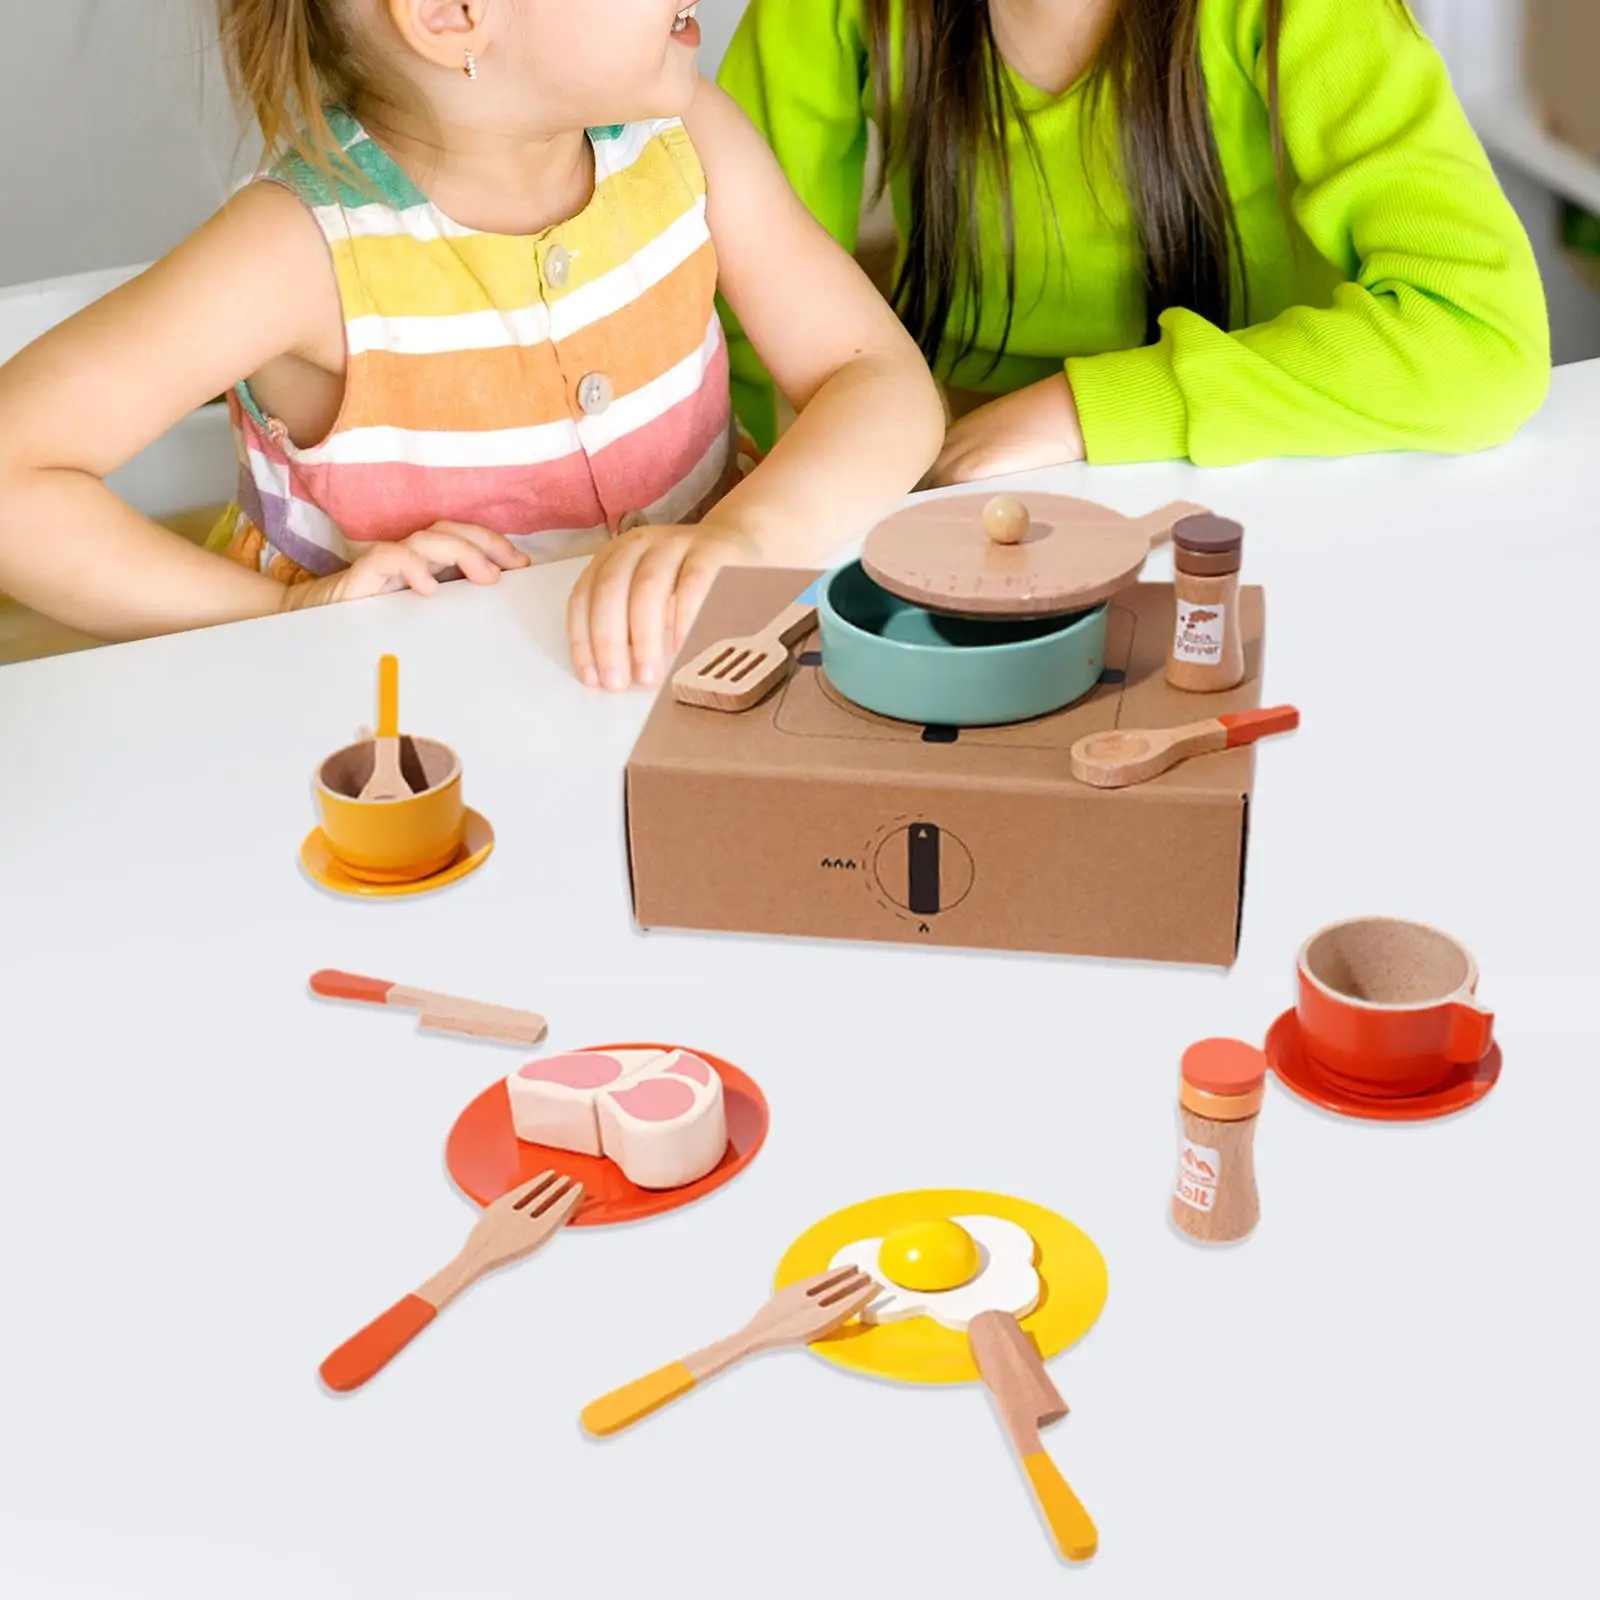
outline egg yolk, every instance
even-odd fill
[[[969,1233],[953,1220],[941,1219],[913,1224],[887,1235],[880,1246],[878,1265],[883,1274],[898,1288],[927,1293],[948,1291],[961,1287],[977,1276],[981,1263],[977,1245]]]

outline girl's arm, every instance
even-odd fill
[[[0,590],[72,626],[104,638],[125,638],[267,614],[283,605],[283,585],[234,563],[217,558],[130,509],[100,482],[188,414],[275,358],[311,343],[331,285],[328,264],[313,254],[320,239],[299,205],[287,192],[250,187],[161,263],[37,341],[0,370]]]
[[[945,430],[942,400],[916,344],[849,254],[819,224],[791,188],[770,148],[732,100],[714,85],[702,84],[686,122],[707,172],[708,221],[719,259],[719,287],[779,390],[800,415],[762,464],[717,506],[712,519],[735,524],[759,542],[766,560],[808,562],[826,558],[842,541],[873,523],[916,483],[936,455]]]
[[[940,449],[945,416],[937,388],[913,340],[852,258],[832,240],[797,198],[758,132],[723,91],[703,81],[684,121],[706,174],[708,224],[717,253],[719,286],[781,392],[800,414],[768,456],[694,527],[642,528],[607,545],[581,575],[568,610],[574,665],[585,681],[614,688],[657,681],[664,644],[680,646],[719,568],[732,563],[820,565],[847,539],[865,530],[916,485]]]
[[[1111,463],[1186,457],[1205,466],[1276,456],[1328,456],[1389,450],[1467,451],[1502,443],[1537,411],[1547,392],[1551,367],[1547,310],[1531,246],[1455,96],[1445,66],[1391,0],[1287,0],[1281,45],[1283,125],[1296,216],[1312,246],[1348,277],[1326,308],[1295,307],[1267,323],[1230,334],[1186,311],[1167,312],[1157,346],[1066,361],[1090,462]],[[1262,0],[1239,0],[1237,55],[1265,99],[1267,78]]]
[[[868,59],[861,35],[861,0],[750,0],[718,72],[718,82],[761,133],[800,200],[845,251],[854,254],[858,241],[868,143],[868,123],[862,106]],[[735,409],[760,449],[770,449],[776,436],[777,416],[772,379],[736,317],[724,304],[724,323],[729,336]]]
[[[488,568],[524,563],[510,545],[478,530],[431,531],[403,544],[380,546],[343,574],[292,587],[200,548],[135,512],[100,482],[199,406],[266,368],[289,376],[299,361],[342,373],[343,345],[338,294],[324,241],[299,200],[277,185],[259,184],[242,190],[207,224],[159,264],[35,342],[0,370],[0,591],[75,628],[106,639],[133,638],[266,615],[280,610],[377,593],[406,583],[425,591],[435,586],[434,569],[462,562],[463,575],[489,582]]]

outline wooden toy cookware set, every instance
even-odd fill
[[[921,502],[890,517],[869,534],[860,559],[824,575],[760,635],[715,643],[673,677],[674,694],[685,703],[721,711],[746,711],[785,680],[790,646],[817,625],[824,673],[838,693],[866,710],[898,721],[960,728],[999,725],[1039,718],[1084,698],[1100,680],[1106,664],[1107,602],[1135,581],[1154,546],[1175,540],[1178,610],[1168,677],[1175,687],[1200,693],[1231,688],[1245,675],[1236,601],[1242,529],[1184,502],[1136,519],[1074,497],[1032,494],[989,498],[963,495]],[[1221,730],[1193,728],[1163,746],[1167,760],[1155,762],[1157,734],[1126,734],[1143,765],[1122,762],[1109,747],[1084,755],[1084,781],[1108,787],[1144,780],[1187,757],[1294,727],[1292,707],[1278,713]]]
[[[1105,671],[1107,602],[1135,579],[1154,545],[1174,540],[1176,612],[1167,681],[1195,694],[1234,687],[1245,674],[1237,618],[1240,529],[1183,503],[1136,519],[1063,495],[928,500],[892,517],[869,535],[860,558],[821,577],[759,633],[714,644],[673,677],[677,700],[724,714],[750,710],[787,678],[792,647],[816,628],[825,672],[839,695],[880,716],[912,723],[979,728],[1045,716],[1088,695]],[[1044,1364],[1092,1328],[1106,1297],[1106,1266],[1092,1240],[1056,1213],[1000,1194],[949,1190],[887,1196],[839,1211],[805,1232],[780,1262],[773,1299],[740,1331],[591,1403],[581,1420],[594,1437],[613,1435],[754,1353],[801,1346],[836,1367],[915,1384],[983,1383],[1059,1552],[1070,1561],[1091,1557],[1099,1544],[1093,1521],[1041,1444],[1039,1430],[1068,1411]],[[1170,1215],[1182,1234],[1209,1244],[1246,1238],[1259,1218],[1253,1147],[1268,1072],[1313,1105],[1367,1120],[1419,1120],[1463,1109],[1493,1088],[1500,1059],[1472,957],[1449,936],[1416,924],[1373,918],[1323,928],[1297,956],[1298,1003],[1273,1024],[1262,1050],[1238,1040],[1204,1040],[1184,1053],[1180,1076],[1181,1140]],[[448,1138],[445,1163],[459,1187],[484,1208],[459,1257],[337,1349],[321,1369],[330,1390],[360,1388],[484,1272],[531,1255],[567,1226],[604,1225],[675,1209],[727,1183],[760,1151],[769,1121],[762,1091],[731,1064],[700,1054],[719,1076],[727,1105],[728,1150],[713,1171],[673,1192],[642,1191],[604,1157],[519,1139],[502,1080],[464,1109]],[[305,870],[324,887],[355,895],[415,894],[471,873],[493,849],[493,829],[463,802],[460,761],[446,745],[399,733],[397,664],[383,658],[377,732],[327,757],[315,775],[320,824],[301,847]],[[1082,738],[1069,753],[1073,777],[1092,788],[1116,789],[1147,782],[1181,762],[1296,728],[1299,714],[1289,706],[1217,716],[1168,729],[1114,729]],[[531,1046],[547,1033],[543,1016],[328,969],[310,980],[318,996],[418,1011],[422,1028]],[[669,1046],[600,1046],[597,1051],[669,1051]]]

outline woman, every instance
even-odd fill
[[[871,123],[883,134],[883,167],[900,241],[891,299],[948,390],[956,421],[928,483],[956,482],[1079,459],[1107,463],[1186,458],[1202,465],[1400,449],[1464,452],[1504,442],[1541,406],[1549,381],[1549,321],[1532,249],[1454,95],[1444,66],[1399,0],[752,0],[719,77],[764,133],[800,196],[840,243],[856,248]],[[763,446],[776,429],[770,382],[729,315],[739,413]]]

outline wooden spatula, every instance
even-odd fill
[[[973,1318],[967,1329],[972,1353],[1032,1489],[1041,1512],[1062,1555],[1069,1561],[1084,1561],[1095,1555],[1099,1540],[1094,1523],[1042,1445],[1039,1429],[1064,1417],[1068,1409],[1027,1333],[1011,1313],[990,1311]]]
[[[584,1429],[597,1438],[614,1434],[678,1398],[727,1367],[756,1353],[788,1346],[802,1346],[837,1329],[881,1292],[878,1284],[859,1269],[846,1267],[802,1279],[778,1292],[741,1332],[616,1390],[589,1405],[580,1416]]]
[[[436,1317],[438,1311],[490,1270],[532,1254],[559,1230],[577,1210],[584,1193],[581,1183],[549,1170],[498,1199],[484,1210],[459,1256],[413,1293],[404,1297],[331,1354],[319,1368],[325,1385],[338,1392],[348,1392],[367,1382]]]
[[[1191,757],[1248,744],[1267,736],[1291,731],[1299,725],[1299,711],[1291,705],[1234,713],[1182,726],[1158,730],[1117,730],[1087,735],[1070,748],[1071,772],[1080,782],[1102,788],[1120,788],[1144,782]]]
[[[673,677],[674,698],[685,704],[726,712],[743,712],[756,704],[781,683],[789,667],[791,646],[807,633],[815,621],[819,578],[757,635],[727,639],[710,646]]]
[[[379,661],[379,725],[374,743],[375,761],[374,770],[358,797],[364,801],[393,800],[410,796],[414,792],[402,772],[398,714],[398,661],[393,655],[385,655]]]
[[[324,969],[312,975],[309,985],[315,994],[325,997],[419,1010],[421,1028],[448,1032],[530,1046],[538,1043],[548,1030],[545,1018],[533,1012],[483,1003],[332,969]]]

